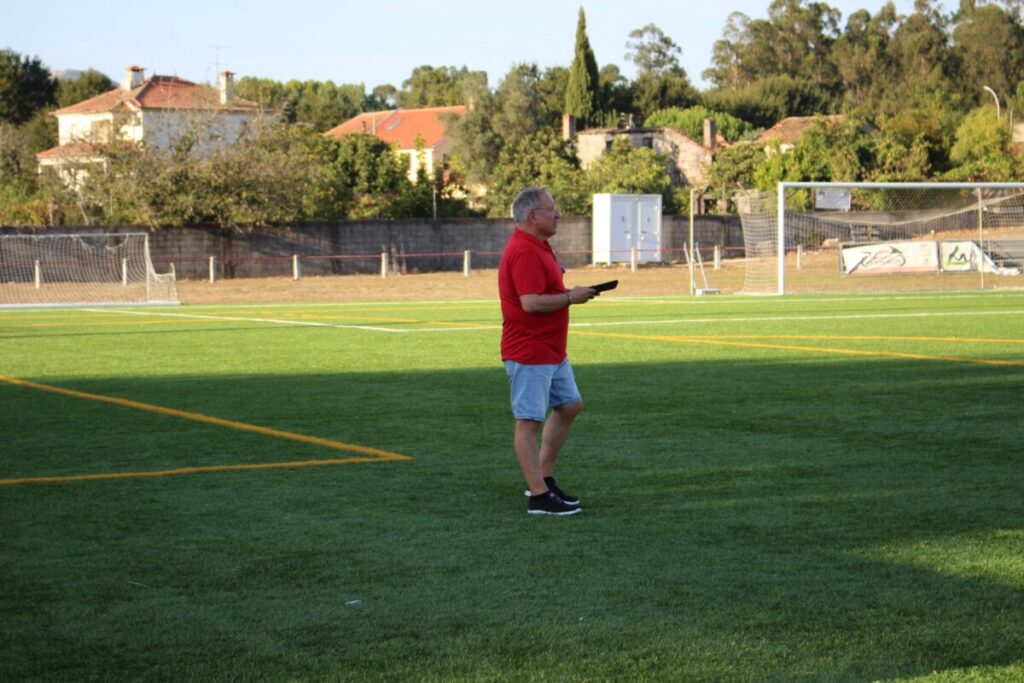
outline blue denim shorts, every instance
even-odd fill
[[[546,418],[549,409],[583,400],[582,399],[570,363],[566,358],[560,364],[528,365],[506,360],[504,364],[510,381],[512,411],[516,419],[542,421]]]

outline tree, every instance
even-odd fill
[[[503,139],[496,126],[495,119],[499,106],[496,96],[484,90],[475,99],[474,106],[461,117],[450,115],[442,117],[451,141],[450,154],[463,169],[469,182],[478,185],[486,185],[503,146]]]
[[[869,180],[884,182],[908,182],[928,180],[931,176],[932,167],[930,157],[931,148],[922,134],[906,141],[880,131],[875,137],[875,167],[864,177]]]
[[[546,120],[559,121],[566,111],[565,107],[570,76],[570,71],[567,67],[553,66],[545,69],[541,74],[537,87]]]
[[[104,74],[94,69],[83,70],[75,79],[62,79],[58,81],[58,87],[56,95],[56,105],[61,108],[70,106],[110,91],[117,87],[116,83]]]
[[[890,84],[896,77],[896,69],[888,47],[898,20],[892,2],[887,2],[873,18],[867,10],[856,11],[848,18],[845,30],[832,48],[832,60],[844,86],[844,98],[849,105],[869,110],[874,109],[884,96]]]
[[[57,82],[37,57],[32,58],[24,57],[9,49],[2,49],[0,53],[0,120],[17,125],[26,122],[39,110],[56,103]]]
[[[668,159],[649,148],[632,148],[628,139],[618,136],[609,150],[585,171],[584,182],[588,196],[597,193],[654,194],[661,194],[663,198],[663,212],[671,214],[677,210],[671,179],[668,173]]]
[[[717,87],[725,89],[735,90],[748,84],[750,80],[743,71],[744,67],[742,56],[744,52],[743,43],[746,39],[750,17],[741,12],[732,12],[727,19],[722,36],[713,44],[711,60],[712,66],[702,72],[702,77]]]
[[[269,110],[279,111],[281,119],[288,123],[303,123],[311,125],[316,131],[323,132],[349,119],[362,111],[368,99],[362,84],[336,84],[332,81],[302,81],[294,80],[284,83],[262,78],[244,77],[236,84],[235,92],[238,97],[251,100]]]
[[[775,74],[787,74],[797,79],[812,82],[815,87],[831,92],[839,92],[838,76],[830,59],[830,53],[839,31],[839,12],[822,2],[808,2],[804,0],[772,0],[768,10],[769,20],[772,26],[772,48],[775,60],[769,65]]]
[[[74,200],[87,222],[142,224],[151,226],[214,223],[224,227],[245,228],[336,216],[339,209],[339,198],[329,173],[334,141],[317,133],[308,125],[269,124],[251,126],[235,144],[210,149],[189,143],[187,136],[173,142],[169,150],[152,146],[126,146],[118,143],[96,146],[105,159],[104,166],[89,165],[85,179],[74,191]]]
[[[769,190],[775,188],[780,181],[842,181],[853,182],[862,180],[865,173],[873,166],[873,147],[861,121],[849,120],[839,125],[829,125],[822,120],[802,135],[791,150],[783,153],[778,143],[771,145],[766,156],[766,161],[755,169],[755,181],[758,189]]]
[[[446,121],[447,130],[452,140],[451,154],[465,170],[468,182],[485,186],[489,183],[502,149],[544,128],[553,129],[558,125],[558,115],[545,106],[544,80],[536,64],[520,64],[512,67],[493,94],[483,89],[477,91],[473,107],[462,117],[449,117]]]
[[[335,155],[331,162],[331,178],[342,209],[339,216],[351,219],[389,217],[389,203],[409,186],[405,165],[390,146],[375,136],[362,133],[342,135],[335,144]]]
[[[626,59],[634,63],[640,73],[662,74],[679,68],[678,55],[682,52],[678,45],[655,24],[648,24],[630,32],[627,47]]]
[[[618,126],[620,117],[633,109],[634,96],[632,84],[622,75],[619,67],[613,64],[607,64],[599,71],[600,97],[604,111],[604,119],[603,124],[607,126]]]
[[[491,177],[487,197],[489,215],[507,217],[512,201],[523,188],[536,185],[546,186],[557,199],[561,211],[567,215],[585,215],[589,210],[589,196],[583,186],[581,170],[570,143],[562,140],[551,129],[544,129],[508,144],[501,152]]]
[[[1021,25],[1019,15],[1015,17],[993,3],[978,7],[973,0],[964,0],[959,11],[955,16],[956,25],[952,35],[953,41],[952,56],[958,68],[959,86],[967,101],[976,104],[989,97],[982,87],[987,86],[1008,97],[1024,70],[1024,29]]]
[[[30,140],[26,134],[17,127],[5,121],[0,121],[0,184],[15,183],[22,183],[31,181],[36,171],[36,165]]]
[[[729,113],[759,128],[766,128],[789,116],[809,116],[828,111],[829,107],[826,93],[814,87],[812,83],[786,75],[766,76],[737,90],[719,88],[703,93],[704,105],[715,110]]]
[[[401,90],[396,93],[395,98],[398,105],[404,108],[416,108],[467,104],[467,90],[475,90],[482,85],[486,87],[487,77],[484,71],[470,71],[465,65],[459,69],[452,67],[435,67],[424,65],[414,69],[409,79],[403,82]]]
[[[634,83],[634,109],[643,118],[658,109],[670,107],[686,107],[697,102],[700,96],[689,81],[684,69],[679,65],[678,56],[681,50],[670,37],[653,23],[630,32],[628,41],[626,58],[637,66],[638,75]]]
[[[718,213],[725,213],[734,209],[733,198],[738,191],[753,189],[756,185],[756,172],[758,167],[766,161],[765,151],[761,145],[752,143],[742,143],[719,150],[708,170],[705,180],[709,189],[707,196],[716,201],[716,209]]]
[[[36,165],[30,138],[22,130],[8,122],[0,121],[0,224],[13,225],[31,223],[38,221],[38,212],[34,210],[34,196],[36,189]]]
[[[1007,99],[1007,108],[1012,112],[1014,116],[1020,116],[1020,112],[1024,112],[1024,80],[1021,80],[1016,86]]]
[[[899,101],[887,98],[883,107],[872,114],[881,135],[888,141],[884,145],[893,152],[894,169],[902,169],[896,172],[906,179],[927,179],[930,174],[943,172],[949,168],[949,152],[955,139],[955,133],[962,117],[960,96],[942,84],[925,82],[906,86]],[[902,162],[898,157],[900,149],[909,154]],[[925,152],[926,162],[922,164],[918,157],[921,151]]]
[[[507,142],[513,141],[534,133],[544,127],[552,127],[558,124],[558,118],[554,116],[544,107],[540,85],[542,79],[541,74],[536,64],[520,64],[512,68],[498,87],[496,94],[496,99],[499,106],[496,115],[496,129],[500,131],[503,139]]]
[[[374,88],[365,100],[364,111],[377,111],[391,109],[397,105],[396,99],[398,91],[393,85],[387,84],[381,84],[374,87]]]
[[[947,174],[947,178],[953,180],[978,182],[987,181],[1006,181],[1015,180],[1022,169],[1021,161],[1010,152],[1011,135],[1003,119],[997,118],[995,109],[992,105],[970,111],[956,131],[956,141],[950,152],[950,159],[956,166]]]
[[[586,32],[586,23],[584,11],[580,6],[576,33],[574,59],[570,68],[568,82],[566,89],[564,111],[576,117],[582,126],[596,118],[601,110],[598,66]]]
[[[705,119],[713,119],[716,124],[716,129],[727,141],[734,142],[740,139],[751,131],[751,126],[746,122],[727,113],[714,111],[702,106],[696,106],[685,109],[673,108],[659,110],[655,112],[645,120],[644,125],[651,127],[668,127],[676,129],[693,139],[699,141],[703,139],[703,123]]]
[[[285,84],[285,93],[295,99],[295,122],[310,124],[316,132],[323,132],[351,118],[360,112],[366,97],[363,84],[343,84],[337,85],[332,81],[291,81]]]
[[[238,97],[252,101],[267,110],[281,109],[284,105],[288,95],[284,84],[271,79],[246,76],[238,80],[235,85],[235,93]]]
[[[902,89],[913,84],[928,83],[934,86],[944,87],[951,79],[953,71],[944,19],[939,11],[933,8],[931,0],[915,0],[915,12],[904,20],[893,34],[888,50],[895,65],[898,79],[891,84],[898,100]]]
[[[772,0],[768,9],[768,19],[753,20],[741,13],[733,13],[728,20],[721,39],[714,44],[712,58],[713,67],[704,72],[705,77],[718,87],[735,90],[745,88],[765,78],[784,75],[798,81],[806,81],[814,88],[829,96],[839,90],[838,76],[830,60],[832,46],[838,34],[839,13],[824,3],[799,0]]]

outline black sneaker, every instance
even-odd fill
[[[567,504],[571,506],[580,506],[580,500],[576,497],[566,493],[558,487],[553,477],[544,477],[544,481],[550,491],[563,500]],[[532,496],[528,488],[523,494],[528,497]]]
[[[562,490],[557,484],[554,477],[544,477],[544,483],[548,486],[549,490],[559,497],[567,504],[571,506],[580,506],[580,500],[576,497]]]
[[[543,494],[530,497],[528,508],[528,513],[534,515],[550,515],[565,516],[577,514],[582,511],[582,507],[568,505],[566,502],[550,491]]]

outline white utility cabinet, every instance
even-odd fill
[[[660,262],[662,258],[662,196],[658,194],[605,194],[593,194],[593,263],[607,263],[630,262],[635,248],[637,262]]]

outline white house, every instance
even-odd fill
[[[36,155],[40,168],[53,168],[71,180],[91,164],[103,164],[105,159],[98,147],[111,144],[142,145],[165,150],[186,134],[192,134],[200,147],[234,143],[248,124],[262,113],[258,104],[234,96],[234,74],[228,71],[220,73],[218,87],[194,83],[178,77],[154,75],[146,79],[143,67],[133,66],[127,69],[119,88],[53,112],[58,119],[59,145]]]

